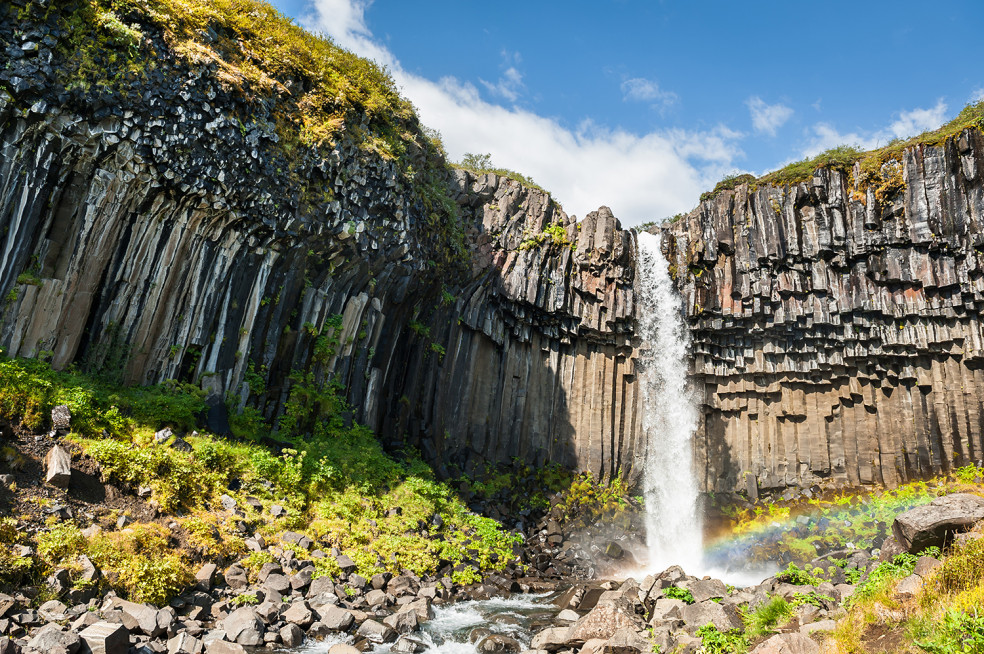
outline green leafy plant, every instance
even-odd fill
[[[663,595],[668,598],[682,601],[688,604],[693,604],[695,601],[691,590],[673,586],[667,588],[663,589]]]
[[[721,633],[714,624],[707,624],[697,630],[696,634],[702,641],[701,651],[705,654],[741,654],[749,648],[749,640],[742,631],[736,629]]]

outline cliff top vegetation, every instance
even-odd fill
[[[883,147],[867,151],[851,145],[841,145],[827,150],[815,156],[791,163],[780,169],[759,177],[749,174],[732,174],[725,177],[710,191],[702,194],[701,201],[712,199],[724,191],[734,189],[744,184],[753,189],[763,185],[783,186],[808,180],[816,170],[823,168],[851,173],[856,163],[860,163],[860,175],[852,184],[857,189],[862,190],[871,185],[879,185],[890,181],[881,179],[881,169],[887,162],[899,160],[906,149],[919,145],[938,146],[967,129],[984,129],[984,100],[967,106],[953,119],[935,130],[928,131],[908,139],[894,139]]]

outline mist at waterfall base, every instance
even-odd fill
[[[647,440],[643,479],[646,519],[647,559],[644,572],[657,573],[676,564],[692,575],[709,575],[741,586],[757,583],[774,572],[777,566],[768,565],[747,569],[743,560],[725,561],[718,556],[711,565],[704,553],[702,508],[694,464],[693,441],[698,421],[698,399],[689,382],[689,330],[683,319],[682,302],[671,277],[668,262],[661,252],[661,237],[641,231],[638,235],[638,264],[636,270],[635,290],[638,312],[637,332],[641,342],[640,362],[641,366],[640,385],[643,404],[643,427]]]

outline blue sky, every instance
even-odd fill
[[[453,159],[467,152],[491,152],[495,164],[522,171],[553,192],[567,210],[580,216],[605,203],[628,225],[693,208],[700,193],[730,171],[761,173],[841,143],[874,146],[938,126],[984,92],[984,71],[981,67],[984,8],[978,0],[923,2],[649,2],[622,0],[487,3],[438,0],[274,0],[275,5],[307,27],[328,34],[342,46],[386,64],[427,125],[440,131]]]

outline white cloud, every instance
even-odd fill
[[[677,95],[672,92],[662,90],[656,82],[643,78],[631,78],[623,81],[621,85],[621,89],[624,101],[642,101],[653,102],[656,108],[661,109],[673,104],[677,101]]]
[[[885,145],[894,138],[905,139],[939,127],[946,121],[947,104],[940,98],[934,107],[928,108],[919,108],[908,111],[901,111],[896,119],[886,127],[868,133],[856,132],[842,133],[828,123],[822,122],[813,126],[813,137],[803,152],[804,157],[813,156],[825,150],[841,145],[849,145],[858,147],[864,150],[871,150]]]
[[[479,80],[493,96],[501,97],[511,102],[516,101],[525,88],[522,74],[513,64],[521,63],[521,56],[517,53],[503,50],[502,57],[507,67],[497,82],[493,83],[483,80]]]
[[[976,103],[984,101],[984,87],[975,90],[972,94],[970,99],[970,103]]]
[[[737,143],[743,134],[720,127],[703,131],[663,130],[642,135],[585,121],[574,130],[557,121],[518,107],[508,108],[483,100],[474,84],[449,77],[434,81],[406,72],[390,52],[373,40],[363,16],[369,0],[314,0],[314,13],[301,22],[308,28],[326,33],[340,45],[387,66],[406,97],[415,104],[423,123],[440,131],[450,157],[458,159],[466,152],[490,153],[496,165],[518,170],[553,192],[568,212],[582,216],[602,205],[608,205],[626,226],[661,218],[694,207],[701,191],[708,189],[725,173],[734,168],[733,161],[743,155]],[[506,63],[515,68],[516,59]]]
[[[929,130],[936,129],[942,125],[946,118],[947,104],[940,98],[934,107],[927,109],[916,109],[906,112],[901,112],[898,118],[887,128],[895,138],[905,139]]]
[[[746,101],[752,120],[753,126],[757,132],[763,132],[775,137],[778,129],[790,119],[794,112],[791,108],[780,103],[772,105],[767,104],[759,96],[753,96]]]

